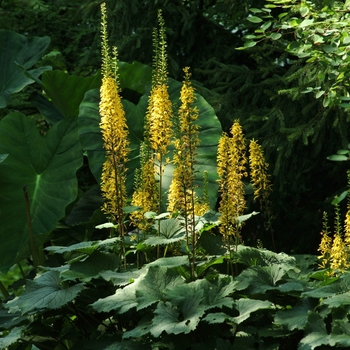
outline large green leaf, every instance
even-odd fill
[[[187,290],[187,294],[185,295],[179,296],[179,300],[175,306],[169,302],[160,301],[155,312],[155,316],[153,320],[153,325],[150,330],[151,334],[158,338],[163,331],[169,334],[178,334],[183,333],[187,334],[196,328],[205,311],[205,307],[201,303],[203,299],[203,290],[192,288]]]
[[[239,312],[239,316],[231,318],[235,323],[239,324],[246,320],[248,318],[249,318],[251,313],[261,309],[268,309],[273,308],[273,304],[272,303],[268,301],[256,300],[245,298],[241,298],[235,302],[235,307]]]
[[[21,113],[11,113],[0,121],[0,154],[10,154],[0,165],[0,210],[2,214],[0,224],[0,253],[1,257],[0,270],[6,272],[15,262],[19,250],[27,246],[26,242],[28,237],[27,219],[26,208],[23,191],[23,185],[27,189],[31,214],[31,219],[34,235],[45,234],[54,229],[57,223],[65,214],[66,206],[76,199],[77,193],[77,186],[76,171],[82,164],[82,151],[79,141],[77,123],[76,118],[66,118],[52,127],[45,137],[41,136],[34,122]]]
[[[50,42],[50,37],[33,37],[31,40],[24,36],[8,30],[0,30],[0,108],[5,108],[7,105],[11,94],[21,91],[25,86],[32,83],[46,70],[50,69],[52,67],[42,67],[26,71],[35,65],[43,55]]]
[[[138,303],[137,309],[139,310],[147,307],[161,300],[165,301],[165,293],[169,290],[173,290],[177,286],[181,285],[185,282],[179,275],[176,270],[160,266],[152,266],[148,269],[147,273],[140,282],[140,287],[136,291],[136,295]]]
[[[100,74],[96,74],[95,76],[85,77],[70,75],[62,71],[48,71],[43,73],[42,78],[42,84],[45,91],[55,107],[59,110],[64,117],[78,116],[79,110],[79,106],[83,99],[86,92],[91,89],[98,88],[101,84],[101,78]],[[54,122],[54,120],[49,120],[50,124]]]
[[[287,310],[281,310],[276,313],[275,319],[275,323],[279,325],[283,325],[287,326],[289,330],[304,329],[307,323],[309,318],[309,314],[311,313],[314,306],[309,298],[305,298],[300,300],[298,304],[291,309]]]
[[[200,128],[199,136],[201,143],[198,149],[198,153],[196,167],[198,173],[198,177],[196,182],[198,195],[201,195],[203,188],[203,182],[202,175],[205,170],[208,171],[209,188],[209,195],[212,208],[215,204],[217,199],[217,189],[216,154],[218,141],[222,133],[221,125],[212,107],[199,94],[194,104],[199,110],[198,124]],[[99,125],[100,119],[98,107],[99,105],[99,90],[95,89],[86,93],[83,101],[80,106],[79,118],[80,132],[80,139],[84,149],[87,153],[91,170],[98,182],[100,182],[102,165],[105,160],[105,154],[103,147]],[[149,85],[145,93],[139,100],[137,105],[127,100],[123,100],[123,105],[126,113],[128,128],[129,126],[131,152],[129,158],[127,180],[126,180],[129,193],[133,190],[134,172],[139,166],[139,149],[140,143],[143,139],[143,125],[148,103]],[[179,105],[179,96],[182,83],[169,78],[169,95],[174,105]],[[172,177],[173,168],[171,164],[165,167],[163,182],[163,190],[166,191],[169,187]],[[129,90],[133,86],[140,86],[135,83],[135,74],[130,76],[134,84],[126,84],[127,75],[123,75],[124,70],[128,70],[130,74],[131,66],[126,64],[120,65],[120,73],[123,77],[124,81],[123,85],[128,86]],[[139,80],[144,83],[145,73],[140,73]],[[142,72],[138,63],[137,69]]]
[[[59,308],[73,300],[83,290],[84,284],[82,283],[71,286],[65,285],[60,283],[60,273],[57,271],[48,271],[32,281],[28,279],[25,291],[18,297],[10,301],[6,305],[7,307],[16,311],[20,311],[22,315],[34,310],[47,309],[55,309]]]
[[[278,285],[277,283],[281,281],[286,272],[285,265],[273,265],[271,266],[264,266],[262,267],[258,266],[254,266],[245,270],[236,278],[238,282],[237,287],[236,285],[237,290],[242,290],[246,289],[252,294],[260,293],[264,293],[270,290],[278,290]]]

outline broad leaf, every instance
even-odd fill
[[[202,299],[203,293],[198,290],[193,293],[185,296],[180,306],[178,307],[173,306],[170,302],[160,302],[157,307],[153,321],[153,325],[150,330],[151,334],[156,337],[159,337],[164,330],[168,334],[178,334],[182,333],[186,334],[196,329],[201,317],[204,313],[204,307],[200,305]]]
[[[20,113],[12,113],[0,120],[0,154],[10,154],[0,165],[0,210],[2,214],[0,225],[0,235],[2,242],[0,246],[0,270],[6,272],[16,261],[16,257],[20,249],[27,247],[26,241],[28,237],[26,205],[24,198],[23,188],[25,185],[28,194],[33,231],[35,236],[45,234],[54,229],[58,221],[65,216],[65,210],[67,205],[74,201],[77,195],[77,184],[76,171],[82,164],[82,152],[78,136],[77,120],[73,118],[68,118],[56,124],[50,129],[45,137],[41,137],[34,121]]]
[[[34,310],[49,309],[57,309],[74,300],[79,293],[83,290],[84,285],[81,283],[73,286],[61,285],[60,280],[60,273],[57,271],[49,271],[32,281],[28,279],[25,290],[19,297],[6,303],[6,308],[7,307],[15,311],[19,310],[22,314],[22,315]]]
[[[100,186],[96,185],[88,189],[79,200],[73,208],[67,217],[65,221],[67,225],[72,226],[78,225],[83,223],[87,223],[93,216],[96,211],[99,210],[103,203],[103,199],[101,195]]]
[[[344,273],[340,278],[333,281],[333,283],[327,285],[304,293],[301,295],[317,298],[324,298],[331,297],[337,294],[344,293],[348,292],[350,289],[350,274],[348,273]]]
[[[274,320],[276,324],[286,326],[290,330],[300,329],[304,329],[307,323],[309,318],[309,314],[312,310],[313,306],[310,304],[312,304],[308,298],[304,298],[295,306],[289,310],[281,310],[277,312]]]
[[[255,266],[247,269],[242,272],[236,279],[238,283],[236,287],[238,291],[239,290],[247,289],[251,294],[264,293],[270,290],[274,290],[278,289],[277,282],[281,281],[286,272],[286,270],[283,265],[273,265],[271,266],[263,266],[265,267]]]
[[[83,99],[86,92],[91,89],[98,88],[101,84],[101,78],[100,74],[96,74],[95,76],[85,77],[70,75],[62,71],[48,71],[43,73],[42,78],[42,84],[45,91],[55,107],[59,110],[63,117],[67,117],[78,116],[79,112],[79,106]],[[57,120],[50,119],[44,112],[43,114],[45,118],[50,124],[54,124]]]
[[[103,246],[108,245],[108,246],[116,244],[120,239],[118,237],[114,237],[108,239],[96,241],[92,241],[82,242],[65,247],[66,246],[50,246],[45,248],[47,251],[59,254],[63,254],[69,252],[77,252],[85,254],[91,254],[96,250]]]
[[[113,253],[109,253],[96,251],[83,261],[73,262],[75,263],[71,264],[69,269],[61,273],[62,280],[73,280],[79,279],[85,282],[89,282],[92,278],[96,278],[100,277],[100,273],[104,271],[113,271],[117,269],[120,265],[120,261],[119,256]]]
[[[301,340],[299,346],[298,345],[298,350],[312,350],[321,345],[328,345],[330,337],[327,333],[323,333],[315,332],[309,334]]]
[[[206,310],[217,307],[221,308],[225,306],[232,309],[233,302],[233,298],[229,296],[231,296],[235,290],[237,282],[233,281],[232,277],[223,275],[219,275],[215,280],[209,281],[203,280],[202,285],[205,292],[204,297],[203,303],[205,306]]]
[[[1,349],[8,349],[9,346],[15,343],[21,338],[22,338],[22,335],[26,327],[24,326],[20,327],[15,327],[12,329],[11,330],[9,334],[8,334],[4,337],[0,337],[0,341]]]
[[[239,324],[246,320],[248,318],[249,318],[251,313],[261,309],[268,309],[273,308],[273,304],[271,302],[267,301],[256,300],[244,298],[235,301],[235,307],[239,312],[239,316],[231,318],[235,323]]]
[[[117,291],[112,295],[105,298],[101,298],[92,304],[93,309],[99,312],[109,312],[112,310],[116,310],[120,314],[122,314],[137,306],[136,293],[136,282],[121,289],[117,289]]]
[[[136,291],[136,295],[138,304],[137,309],[139,310],[147,307],[161,300],[165,301],[165,297],[167,290],[171,291],[179,285],[184,284],[184,280],[179,276],[177,272],[173,269],[168,268],[160,266],[150,266],[146,274],[140,282],[140,287]]]
[[[334,295],[327,298],[324,298],[321,302],[321,304],[327,305],[328,307],[333,308],[348,305],[350,305],[350,291],[343,293]]]
[[[30,70],[27,75],[25,70],[32,68],[39,60],[42,57],[50,42],[50,37],[33,37],[31,40],[24,36],[14,32],[6,30],[0,30],[0,108],[5,108],[7,105],[11,94],[21,91],[26,86],[33,83],[45,70],[51,69],[51,67],[42,67]],[[34,77],[31,79],[28,75]]]
[[[177,267],[188,264],[188,257],[186,256],[176,256],[172,257],[160,258],[150,263],[146,266],[154,266],[173,267]]]

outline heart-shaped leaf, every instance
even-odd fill
[[[44,234],[54,229],[57,223],[65,214],[65,209],[67,205],[74,201],[77,195],[77,186],[76,171],[82,164],[82,151],[79,141],[77,123],[76,118],[67,118],[54,125],[48,132],[46,136],[42,137],[37,129],[35,122],[20,113],[11,113],[0,121],[0,154],[10,154],[0,165],[0,210],[2,214],[0,222],[0,235],[1,239],[0,252],[1,259],[0,264],[0,270],[6,272],[16,261],[16,257],[20,249],[27,245],[26,242],[28,237],[27,216],[23,190],[24,185],[28,193],[33,231],[34,235]]]
[[[94,76],[86,77],[71,75],[61,71],[48,71],[43,73],[42,78],[42,86],[54,105],[62,114],[65,117],[77,116],[79,112],[79,106],[83,99],[85,92],[94,88],[98,88],[101,84],[101,77],[99,73]]]

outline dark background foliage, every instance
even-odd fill
[[[263,145],[274,183],[273,204],[275,237],[278,250],[302,253],[315,253],[319,243],[322,211],[329,210],[332,196],[346,186],[346,164],[329,162],[325,157],[348,145],[348,126],[346,113],[340,107],[324,108],[320,101],[307,94],[300,94],[301,90],[316,73],[305,68],[305,61],[285,53],[283,41],[262,43],[246,51],[235,50],[243,44],[242,37],[257,27],[247,20],[250,7],[262,7],[265,1],[201,0],[107,0],[111,44],[118,46],[120,60],[129,62],[138,61],[148,64],[152,64],[152,29],[156,23],[157,9],[162,9],[167,29],[169,65],[169,75],[176,79],[181,79],[182,66],[190,66],[197,89],[214,107],[224,130],[228,131],[234,119],[239,119],[248,138],[256,138]],[[50,48],[41,63],[76,75],[87,76],[96,72],[100,66],[100,2],[91,0],[68,1],[64,0],[2,0],[0,4],[1,29],[9,29],[28,36],[49,36],[51,40]],[[261,218],[254,217],[246,226],[243,232],[244,242],[254,245],[259,238],[267,248],[271,248],[270,233],[264,230]],[[24,113],[36,115],[36,111],[28,101],[34,87],[29,87],[21,94],[14,97],[4,114],[9,110],[27,109]],[[257,210],[257,205],[249,198],[250,210]]]

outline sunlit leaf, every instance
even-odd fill
[[[22,315],[34,310],[49,309],[57,309],[65,305],[75,299],[78,294],[82,291],[84,286],[82,283],[70,286],[61,284],[60,279],[60,273],[57,271],[49,271],[32,281],[28,279],[26,286],[25,291],[18,297],[10,301],[5,306],[14,310],[20,310]]]

